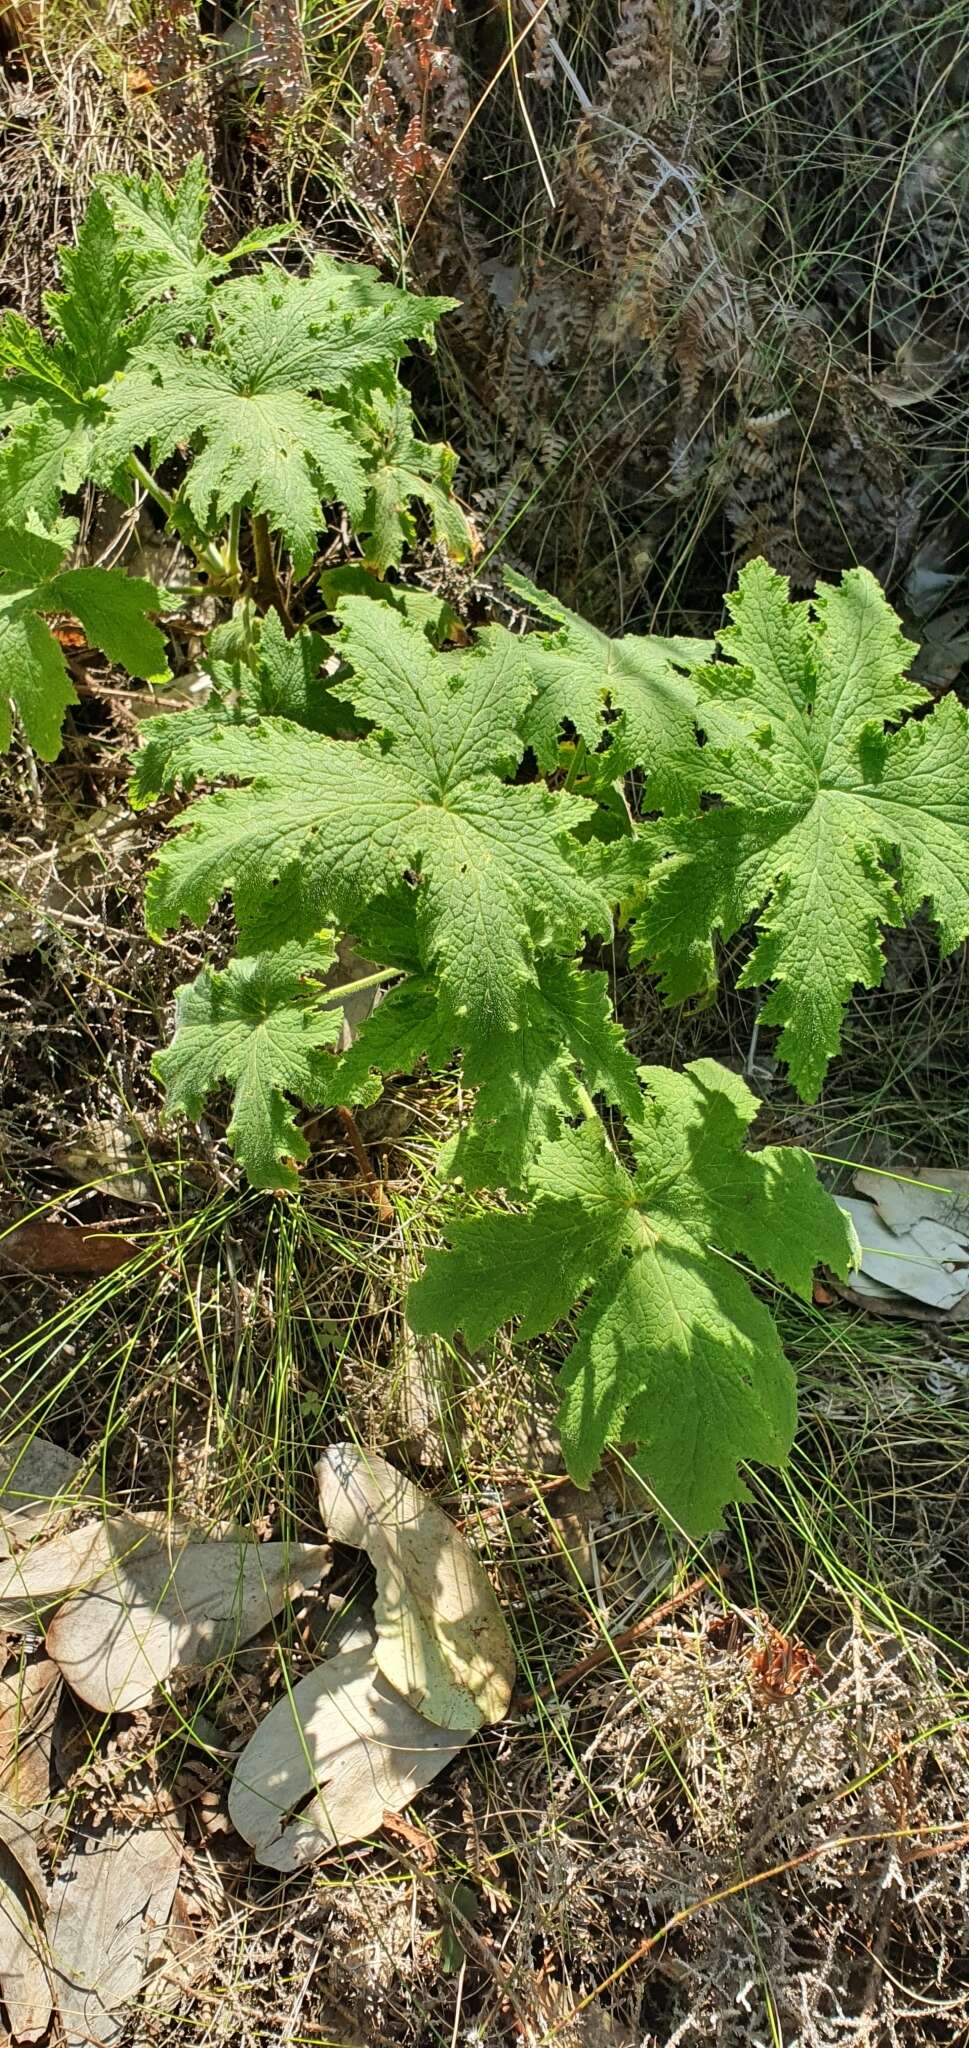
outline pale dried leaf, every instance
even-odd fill
[[[379,1455],[350,1444],[338,1444],[325,1451],[316,1468],[322,1514],[333,1539],[366,1550],[377,1571],[376,1660],[385,1676],[410,1704],[438,1726],[470,1731],[503,1718],[514,1686],[515,1660],[508,1628],[480,1561],[438,1505]]]
[[[73,1529],[8,1557],[0,1565],[0,1624],[9,1628],[35,1626],[45,1611],[61,1603],[80,1586],[93,1585],[110,1564],[111,1548],[107,1522],[93,1518]]]
[[[46,1803],[50,1787],[52,1731],[62,1684],[59,1668],[42,1654],[20,1657],[0,1679],[0,1797],[23,1817]]]
[[[35,2042],[45,2033],[51,2015],[52,1999],[43,1924],[47,1901],[46,1886],[31,1833],[17,1814],[0,1804],[0,1988],[13,2040]]]
[[[83,1460],[38,1434],[21,1431],[10,1436],[0,1449],[0,1537],[15,1548],[54,1528],[89,1490],[82,1479]]]
[[[200,1543],[152,1529],[143,1517],[119,1516],[104,1524],[110,1555],[95,1584],[61,1607],[48,1631],[47,1647],[75,1694],[99,1710],[129,1711],[146,1703],[177,1667],[212,1664],[265,1627],[281,1609],[292,1591],[318,1581],[329,1563],[329,1547],[277,1543],[257,1544],[230,1539]]]
[[[921,1220],[930,1220],[963,1237],[969,1237],[969,1172],[957,1169],[927,1168],[913,1172],[900,1167],[895,1173],[860,1170],[854,1176],[854,1184],[859,1192],[875,1202],[882,1220],[894,1232],[904,1232]]]
[[[395,1351],[395,1410],[402,1443],[415,1462],[431,1470],[445,1470],[460,1448],[460,1434],[457,1422],[453,1362],[448,1349],[435,1337],[418,1337],[403,1318]]]
[[[56,1992],[67,2048],[107,2048],[124,2030],[127,2006],[136,1997],[162,1943],[179,1876],[182,1852],[181,1824],[172,1813],[154,1814],[143,1823],[74,1836],[52,1884],[48,1932]]]
[[[296,1871],[331,1848],[364,1838],[380,1827],[385,1812],[399,1812],[460,1750],[466,1738],[432,1725],[405,1702],[376,1667],[371,1643],[324,1661],[271,1710],[239,1757],[229,1792],[229,1814],[239,1833],[251,1844],[260,1863],[279,1871]]]
[[[133,1203],[156,1208],[160,1206],[158,1185],[151,1173],[143,1141],[136,1125],[128,1118],[90,1120],[73,1139],[51,1148],[51,1161],[70,1179],[85,1186],[98,1188],[105,1196],[127,1204]]]
[[[907,1296],[941,1312],[950,1312],[969,1290],[969,1235],[927,1215],[916,1216],[909,1227],[890,1228],[883,1220],[884,1210],[857,1198],[838,1196],[839,1206],[850,1216],[856,1228],[862,1252],[860,1270],[853,1276],[852,1287],[860,1294],[887,1289]],[[895,1205],[901,1226],[902,1204]]]

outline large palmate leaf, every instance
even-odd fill
[[[619,715],[611,730],[610,765],[618,775],[636,766],[648,770],[647,805],[672,812],[695,809],[703,781],[697,727],[700,722],[700,699],[685,671],[710,658],[712,643],[698,639],[632,634],[613,640],[523,577],[506,571],[505,579],[512,591],[556,623],[557,631],[529,633],[523,644],[537,688],[522,730],[544,773],[557,764],[560,734],[568,722],[592,752],[599,746],[606,728],[608,707]]]
[[[422,299],[387,288],[379,304],[349,305],[343,292],[331,288],[329,270],[317,268],[301,280],[271,268],[216,288],[209,304],[213,328],[206,348],[148,347],[113,386],[106,446],[118,461],[148,442],[157,464],[186,442],[196,450],[182,493],[203,530],[243,503],[265,516],[290,549],[298,575],[308,570],[324,520],[323,500],[341,500],[355,518],[363,513],[366,495],[365,459],[345,403],[325,403],[319,394],[338,395],[353,372],[391,362],[452,302]]]
[[[572,950],[585,929],[609,929],[609,898],[587,871],[569,833],[591,809],[582,799],[500,781],[520,756],[517,721],[531,688],[512,637],[488,633],[469,651],[434,650],[423,632],[388,606],[349,596],[340,602],[341,650],[353,674],[340,689],[376,731],[363,741],[336,741],[276,719],[181,736],[179,717],[166,719],[136,771],[136,795],[143,801],[177,779],[234,777],[250,786],[201,799],[183,833],[160,857],[148,889],[148,916],[156,933],[187,917],[201,923],[224,890],[232,890],[244,946],[273,945],[334,923],[353,930],[360,911],[409,877],[413,886],[420,962],[435,972],[465,1036],[515,1028],[522,1016],[525,990],[535,982],[534,948],[551,944]]]
[[[197,1119],[207,1096],[226,1081],[233,1087],[233,1107],[228,1140],[254,1188],[296,1188],[297,1178],[292,1164],[306,1159],[309,1149],[294,1119],[290,1096],[310,1105],[322,1101],[330,1065],[324,1050],[335,1042],[343,1018],[339,1008],[323,1008],[325,997],[313,976],[325,972],[335,956],[332,945],[319,940],[311,944],[283,946],[275,952],[235,959],[222,971],[206,970],[177,993],[176,1030],[172,1045],[155,1057],[155,1070],[166,1085],[168,1107]]]
[[[744,1137],[759,1105],[742,1081],[712,1061],[700,1060],[680,1076],[661,1068],[642,1069],[645,1093],[638,1118],[628,1120],[636,1167],[630,1174],[611,1151],[597,1121],[564,1132],[539,1151],[531,1176],[532,1204],[523,1214],[487,1213],[451,1226],[451,1251],[434,1254],[409,1297],[408,1314],[415,1331],[448,1335],[460,1327],[475,1346],[513,1317],[523,1339],[553,1328],[582,1300],[574,1347],[563,1368],[560,1424],[569,1470],[586,1485],[607,1443],[637,1445],[635,1461],[670,1518],[695,1535],[715,1526],[728,1499],[745,1497],[738,1467],[751,1458],[781,1464],[790,1449],[795,1419],[794,1383],[772,1319],[733,1260],[738,1257],[808,1298],[817,1259],[845,1275],[855,1254],[849,1224],[817,1181],[808,1155],[791,1147],[744,1152]]]
[[[580,1115],[592,1093],[628,1113],[638,1110],[640,1093],[635,1065],[612,1015],[606,975],[582,970],[575,962],[545,957],[536,963],[536,983],[526,991],[520,1022],[512,1031],[474,1032],[463,1062],[464,1081],[476,1092],[472,1122],[446,1146],[439,1163],[442,1171],[474,1188],[497,1187],[515,1191],[525,1185],[532,1160],[561,1117]],[[449,1064],[458,1048],[467,1044],[468,1032],[440,998],[431,979],[417,975],[391,990],[362,1024],[352,1047],[338,1060],[328,1085],[328,1101],[350,1105],[377,1100],[384,1075],[410,1071],[424,1058],[433,1071]]]
[[[151,329],[156,337],[203,333],[208,322],[211,289],[241,257],[278,244],[292,229],[277,225],[252,232],[227,251],[213,251],[205,247],[204,237],[209,201],[208,181],[203,158],[199,154],[189,162],[178,185],[170,190],[155,171],[143,180],[131,175],[106,176],[100,188],[123,237],[133,272],[133,289],[138,307],[151,306],[156,310]]]
[[[92,195],[74,245],[61,250],[57,259],[64,289],[44,294],[44,309],[52,331],[51,339],[16,313],[0,319],[0,409],[10,424],[0,448],[0,478],[4,521],[11,524],[31,512],[46,522],[57,513],[61,492],[75,490],[86,477],[109,485],[119,453],[106,457],[99,431],[105,417],[105,390],[141,344],[207,328],[211,290],[240,255],[279,239],[280,229],[261,231],[226,253],[212,254],[201,241],[207,209],[207,185],[201,159],[195,159],[171,193],[154,172],[145,182],[133,177],[105,178]]]
[[[713,973],[712,935],[732,936],[748,918],[758,914],[759,939],[740,979],[743,986],[775,984],[761,1014],[764,1022],[784,1026],[778,1048],[802,1097],[813,1100],[839,1044],[842,1015],[854,985],[876,986],[884,969],[880,927],[898,925],[928,902],[945,952],[969,934],[969,719],[954,697],[946,699],[927,717],[886,735],[884,728],[929,696],[904,673],[914,651],[873,577],[862,569],[847,572],[839,587],[820,586],[814,606],[789,601],[787,582],[759,560],[743,570],[738,591],[729,601],[733,624],[720,637],[728,661],[698,673],[699,687],[729,704],[736,702],[761,729],[757,740],[727,749],[704,748],[704,786],[723,801],[696,819],[671,823],[665,837],[673,856],[654,871],[636,931],[638,954],[661,967],[668,996],[678,999],[708,985]]]
[[[8,749],[11,737],[11,705],[15,706],[30,744],[43,759],[54,759],[59,749],[64,712],[77,699],[60,646],[43,615],[66,613],[79,619],[91,643],[133,675],[156,682],[169,675],[164,637],[149,618],[164,602],[154,584],[99,567],[62,569],[69,526],[53,536],[0,528],[0,752]]]

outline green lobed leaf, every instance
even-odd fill
[[[74,418],[81,394],[74,379],[70,362],[62,348],[47,341],[39,329],[14,312],[4,312],[0,320],[0,411],[6,417],[22,418],[25,409],[42,402],[59,416],[64,409]]]
[[[310,730],[334,733],[345,731],[353,718],[333,695],[322,666],[331,652],[326,640],[304,625],[288,635],[277,612],[252,617],[248,637],[240,635],[233,620],[213,629],[207,639],[206,666],[216,692],[206,709],[220,709],[226,717],[254,719],[263,716],[286,718]]]
[[[946,952],[969,934],[969,719],[955,699],[947,698],[919,722],[888,733],[883,728],[929,697],[905,672],[914,651],[874,578],[865,570],[848,571],[837,588],[821,585],[813,607],[790,603],[787,582],[760,560],[747,566],[729,606],[734,624],[721,636],[726,662],[699,674],[702,688],[743,706],[762,727],[758,738],[736,746],[704,748],[705,786],[722,799],[720,807],[663,829],[670,857],[654,869],[635,931],[635,956],[659,967],[666,995],[675,1001],[710,985],[714,975],[713,937],[730,937],[755,916],[759,937],[740,978],[743,986],[775,984],[761,1011],[762,1022],[782,1026],[778,1048],[803,1099],[814,1100],[839,1043],[843,1014],[854,985],[876,986],[884,970],[882,927],[896,926],[927,902]]]
[[[390,989],[362,1023],[354,1043],[336,1061],[328,1085],[327,1102],[332,1106],[363,1106],[377,1102],[383,1091],[384,1077],[410,1073],[425,1058],[432,1071],[446,1068],[455,1053],[455,1023],[441,1003],[432,981],[418,976]]]
[[[472,545],[469,525],[450,493],[457,459],[448,445],[423,442],[414,432],[414,418],[408,395],[393,377],[385,377],[361,391],[359,405],[354,407],[357,429],[368,457],[368,487],[366,504],[359,523],[368,563],[381,574],[400,563],[405,545],[413,543],[417,532],[410,506],[415,498],[424,505],[434,538],[443,543],[455,559],[466,559]]]
[[[335,612],[341,597],[351,595],[367,596],[377,601],[391,605],[424,631],[435,647],[452,640],[455,644],[466,644],[468,636],[461,620],[447,599],[426,589],[385,581],[361,563],[354,562],[321,572],[318,581],[319,592],[330,610]]]
[[[354,516],[362,510],[365,488],[363,467],[352,432],[340,414],[297,389],[283,387],[268,373],[262,387],[250,388],[245,370],[217,349],[184,354],[174,349],[153,351],[150,363],[135,362],[112,389],[104,442],[109,456],[118,461],[150,441],[156,467],[185,442],[196,448],[183,488],[183,497],[203,531],[223,523],[235,506],[246,503],[265,517],[291,550],[297,575],[308,571],[324,521],[323,498],[341,499]]]
[[[477,1091],[471,1123],[443,1150],[441,1169],[470,1188],[501,1187],[511,1192],[525,1188],[539,1147],[556,1131],[562,1116],[579,1116],[593,1094],[628,1115],[638,1113],[640,1094],[637,1072],[620,1027],[614,1021],[607,977],[569,961],[546,957],[537,964],[537,988],[529,990],[523,1022],[515,1033],[495,1035],[472,1049],[464,1062],[464,1078]]]
[[[620,715],[611,732],[610,759],[615,775],[642,766],[648,773],[646,808],[662,808],[672,813],[695,810],[703,780],[697,736],[701,700],[690,678],[682,673],[710,657],[712,643],[688,638],[630,634],[613,640],[520,575],[505,571],[505,580],[514,593],[557,623],[558,631],[528,633],[523,644],[537,687],[522,730],[544,773],[557,765],[560,734],[568,722],[592,752],[599,746],[606,728],[607,705]]]
[[[209,309],[213,325],[208,347],[188,350],[152,344],[137,357],[111,390],[105,452],[118,462],[149,441],[157,464],[187,442],[196,451],[183,488],[184,499],[202,528],[223,522],[235,505],[247,503],[284,538],[300,576],[309,569],[324,521],[324,501],[341,500],[355,520],[364,513],[367,488],[365,456],[358,439],[346,385],[355,370],[389,364],[448,302],[420,299],[387,287],[379,302],[355,305],[331,289],[328,272],[299,279],[266,266],[258,275],[232,281],[213,292]]]
[[[226,1082],[233,1088],[233,1109],[227,1135],[231,1146],[254,1188],[273,1190],[297,1188],[296,1164],[308,1156],[308,1145],[297,1125],[289,1097],[311,1106],[322,1102],[331,1061],[327,1051],[337,1039],[343,1017],[339,1007],[324,1008],[325,995],[313,977],[326,971],[335,957],[334,947],[321,934],[313,945],[285,946],[273,952],[232,960],[224,970],[203,969],[195,981],[176,992],[176,1031],[171,1045],[155,1057],[154,1069],[166,1087],[168,1109],[197,1119],[208,1096]]]
[[[278,720],[182,732],[183,718],[168,719],[146,776],[136,776],[136,794],[200,776],[245,781],[247,789],[210,795],[195,805],[185,831],[162,853],[148,887],[149,926],[159,933],[186,916],[200,924],[224,891],[231,890],[244,943],[255,919],[266,919],[282,940],[332,922],[352,930],[365,907],[413,874],[421,963],[440,977],[443,994],[469,1036],[514,1028],[522,1013],[525,989],[535,981],[534,949],[555,945],[572,951],[585,930],[609,929],[609,903],[569,836],[590,808],[580,799],[532,786],[505,786],[500,779],[519,758],[516,723],[531,688],[513,638],[494,631],[469,650],[434,650],[423,631],[388,606],[351,596],[340,602],[342,653],[352,673],[340,691],[378,729],[363,741],[337,742]]]
[[[712,1061],[701,1059],[680,1075],[659,1067],[641,1069],[645,1089],[638,1118],[628,1120],[636,1167],[629,1173],[611,1151],[597,1121],[564,1131],[541,1149],[531,1174],[531,1206],[521,1214],[488,1212],[450,1226],[451,1250],[430,1256],[426,1273],[409,1292],[408,1314],[415,1331],[450,1335],[459,1327],[476,1346],[515,1316],[523,1339],[553,1328],[582,1300],[574,1346],[562,1370],[561,1432],[569,1470],[579,1484],[587,1484],[606,1444],[634,1443],[636,1464],[672,1521],[696,1536],[717,1525],[727,1500],[746,1497],[739,1467],[751,1459],[782,1464],[792,1443],[795,1418],[794,1381],[770,1315],[734,1262],[738,1258],[809,1298],[816,1259],[845,1275],[857,1255],[850,1225],[818,1183],[809,1156],[796,1148],[742,1149],[758,1103],[742,1081]]]
[[[92,194],[73,246],[64,247],[57,258],[64,289],[46,294],[45,307],[57,334],[60,358],[69,368],[73,386],[80,395],[107,383],[124,365],[141,330],[128,326],[136,309],[132,280],[132,257],[121,241],[104,194],[96,189]]]
[[[33,517],[46,524],[58,514],[63,491],[77,488],[85,476],[90,441],[79,411],[73,422],[51,411],[47,405],[39,402],[33,405],[28,415],[11,426],[0,443],[0,498],[6,522],[12,526]]]
[[[206,249],[203,238],[208,208],[208,182],[203,158],[199,154],[189,162],[176,188],[169,189],[156,171],[143,180],[133,175],[110,175],[102,178],[100,190],[115,222],[123,232],[132,267],[136,302],[140,309],[167,300],[167,309],[154,326],[155,334],[200,333],[207,324],[209,297],[213,284],[231,267],[232,254],[218,255]]]
[[[418,975],[389,990],[362,1025],[353,1046],[336,1062],[328,1100],[349,1105],[374,1102],[382,1093],[382,1076],[411,1072],[422,1059],[432,1071],[441,1071],[464,1047],[463,1079],[477,1093],[471,1123],[444,1147],[439,1163],[441,1171],[471,1187],[523,1188],[537,1150],[557,1130],[559,1118],[583,1113],[583,1088],[628,1111],[638,1107],[640,1090],[634,1063],[612,1018],[606,975],[583,971],[575,962],[545,958],[536,962],[536,986],[528,989],[521,1023],[514,1031],[483,1034],[455,1015],[428,978]]]
[[[5,315],[0,323],[0,409],[11,423],[0,449],[0,477],[5,523],[12,524],[32,513],[47,522],[59,511],[61,492],[76,489],[88,475],[101,479],[97,430],[104,413],[102,388],[126,362],[144,327],[134,320],[129,258],[122,247],[103,195],[94,191],[74,246],[61,251],[58,259],[64,290],[45,294],[45,306],[55,333],[51,342],[16,314]]]

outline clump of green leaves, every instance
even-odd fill
[[[818,1260],[844,1275],[856,1251],[849,1226],[798,1148],[748,1146],[758,1103],[740,1079],[708,1060],[677,1073],[635,1066],[615,1016],[608,976],[585,962],[588,946],[630,922],[635,957],[659,974],[670,1001],[710,990],[718,937],[758,927],[742,983],[770,987],[761,1014],[806,1099],[820,1088],[852,989],[881,975],[883,931],[928,904],[947,948],[969,934],[969,727],[954,698],[935,705],[905,671],[913,652],[874,579],[857,569],[804,605],[763,561],[743,570],[719,644],[632,634],[613,641],[520,577],[508,581],[538,619],[524,634],[490,625],[469,641],[445,603],[398,580],[419,525],[459,556],[470,534],[452,494],[453,452],[422,441],[397,370],[402,351],[430,334],[449,303],[396,292],[370,271],[320,256],[306,273],[259,257],[264,236],[217,256],[205,247],[205,183],[194,167],[173,195],[158,182],[106,181],[47,305],[49,333],[0,322],[1,474],[17,519],[0,546],[0,685],[38,749],[52,755],[71,690],[47,617],[69,611],[110,658],[151,679],[164,672],[163,595],[116,572],[65,566],[62,497],[84,480],[129,496],[140,487],[192,550],[225,615],[207,637],[208,702],[149,722],[133,775],[137,804],[182,789],[188,805],[150,875],[146,915],[157,937],[231,903],[235,948],[178,994],[174,1040],[156,1061],[171,1107],[196,1117],[210,1096],[232,1096],[226,1136],[255,1187],[293,1191],[308,1150],[297,1112],[373,1102],[390,1074],[459,1067],[472,1107],[439,1161],[455,1192],[448,1238],[409,1297],[414,1326],[482,1344],[507,1322],[525,1338],[572,1328],[561,1377],[561,1432],[571,1472],[585,1484],[608,1445],[626,1444],[666,1515],[695,1535],[716,1524],[752,1457],[782,1463],[794,1432],[794,1388],[763,1290],[773,1284],[808,1296]],[[335,504],[356,535],[357,558],[336,568],[321,559]],[[354,1033],[344,1005],[375,986],[383,998]],[[368,963],[348,984],[338,963],[348,947]]]
[[[0,527],[0,752],[10,747],[11,707],[15,708],[29,742],[43,759],[54,760],[59,750],[62,721],[67,706],[77,701],[62,649],[46,621],[47,615],[68,613],[80,620],[91,642],[133,676],[161,682],[169,673],[164,638],[149,616],[160,608],[158,592],[149,582],[108,572],[95,567],[67,567],[64,562],[75,532],[72,522],[60,521],[49,531],[38,526]]]
[[[201,162],[195,162],[173,194],[158,180],[106,178],[93,196],[74,247],[60,255],[62,289],[45,295],[46,332],[10,312],[0,319],[0,551],[12,559],[25,528],[44,535],[60,517],[63,497],[90,482],[128,503],[140,489],[195,552],[205,584],[240,599],[250,587],[284,611],[286,586],[309,571],[331,507],[343,505],[379,570],[397,562],[415,529],[411,500],[422,503],[431,528],[457,556],[469,550],[469,528],[451,494],[454,454],[419,439],[396,365],[414,340],[431,341],[435,323],[453,302],[396,291],[368,268],[319,255],[305,276],[268,261],[252,274],[239,267],[288,236],[285,228],[261,231],[219,255],[204,245],[208,198]],[[0,618],[0,688],[24,716],[28,739],[49,758],[56,750],[64,712],[74,696],[36,628],[10,635],[6,604]],[[34,581],[34,612],[69,609],[85,575],[88,613],[129,615],[136,598],[122,571],[72,569],[73,583]],[[149,679],[168,673],[157,635],[150,667],[117,632],[110,640],[74,606],[95,646]],[[15,619],[24,617],[21,587],[8,584]],[[0,743],[9,744],[9,711],[4,706]],[[16,665],[17,689],[4,680]]]

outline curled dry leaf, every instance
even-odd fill
[[[515,1660],[508,1628],[480,1561],[442,1510],[419,1488],[377,1454],[350,1444],[337,1444],[322,1454],[316,1469],[322,1513],[333,1540],[366,1550],[377,1572],[375,1660],[392,1686],[420,1713],[439,1726],[471,1732],[505,1715],[514,1686]]]
[[[229,1814],[239,1833],[251,1844],[260,1863],[281,1872],[296,1871],[329,1849],[366,1837],[380,1827],[385,1812],[398,1812],[458,1754],[466,1738],[432,1725],[403,1700],[376,1667],[371,1642],[324,1661],[273,1708],[255,1732],[237,1762],[229,1794]]]
[[[73,1835],[52,1886],[48,1931],[53,1975],[66,2048],[106,2048],[120,2036],[130,2016],[126,2009],[137,1994],[162,1943],[178,1881],[182,1854],[182,1830],[174,1814],[153,1811],[137,1825]]]
[[[839,1204],[854,1222],[862,1249],[861,1267],[851,1280],[852,1296],[889,1305],[902,1296],[944,1316],[959,1312],[969,1292],[969,1174],[960,1170],[930,1168],[916,1174],[901,1166],[896,1172],[858,1171],[853,1183],[866,1200],[839,1195]]]
[[[5,1805],[0,1805],[0,1988],[13,2040],[32,2043],[44,2035],[51,2016],[52,1998],[43,1923],[47,1902],[46,1886],[31,1833],[20,1817]]]
[[[92,1584],[62,1605],[49,1628],[46,1647],[76,1695],[97,1709],[129,1711],[146,1703],[177,1666],[211,1664],[265,1627],[282,1608],[289,1594],[320,1579],[329,1562],[329,1546],[247,1543],[231,1538],[207,1542],[159,1531],[145,1518],[121,1515],[102,1525],[108,1555]]]

